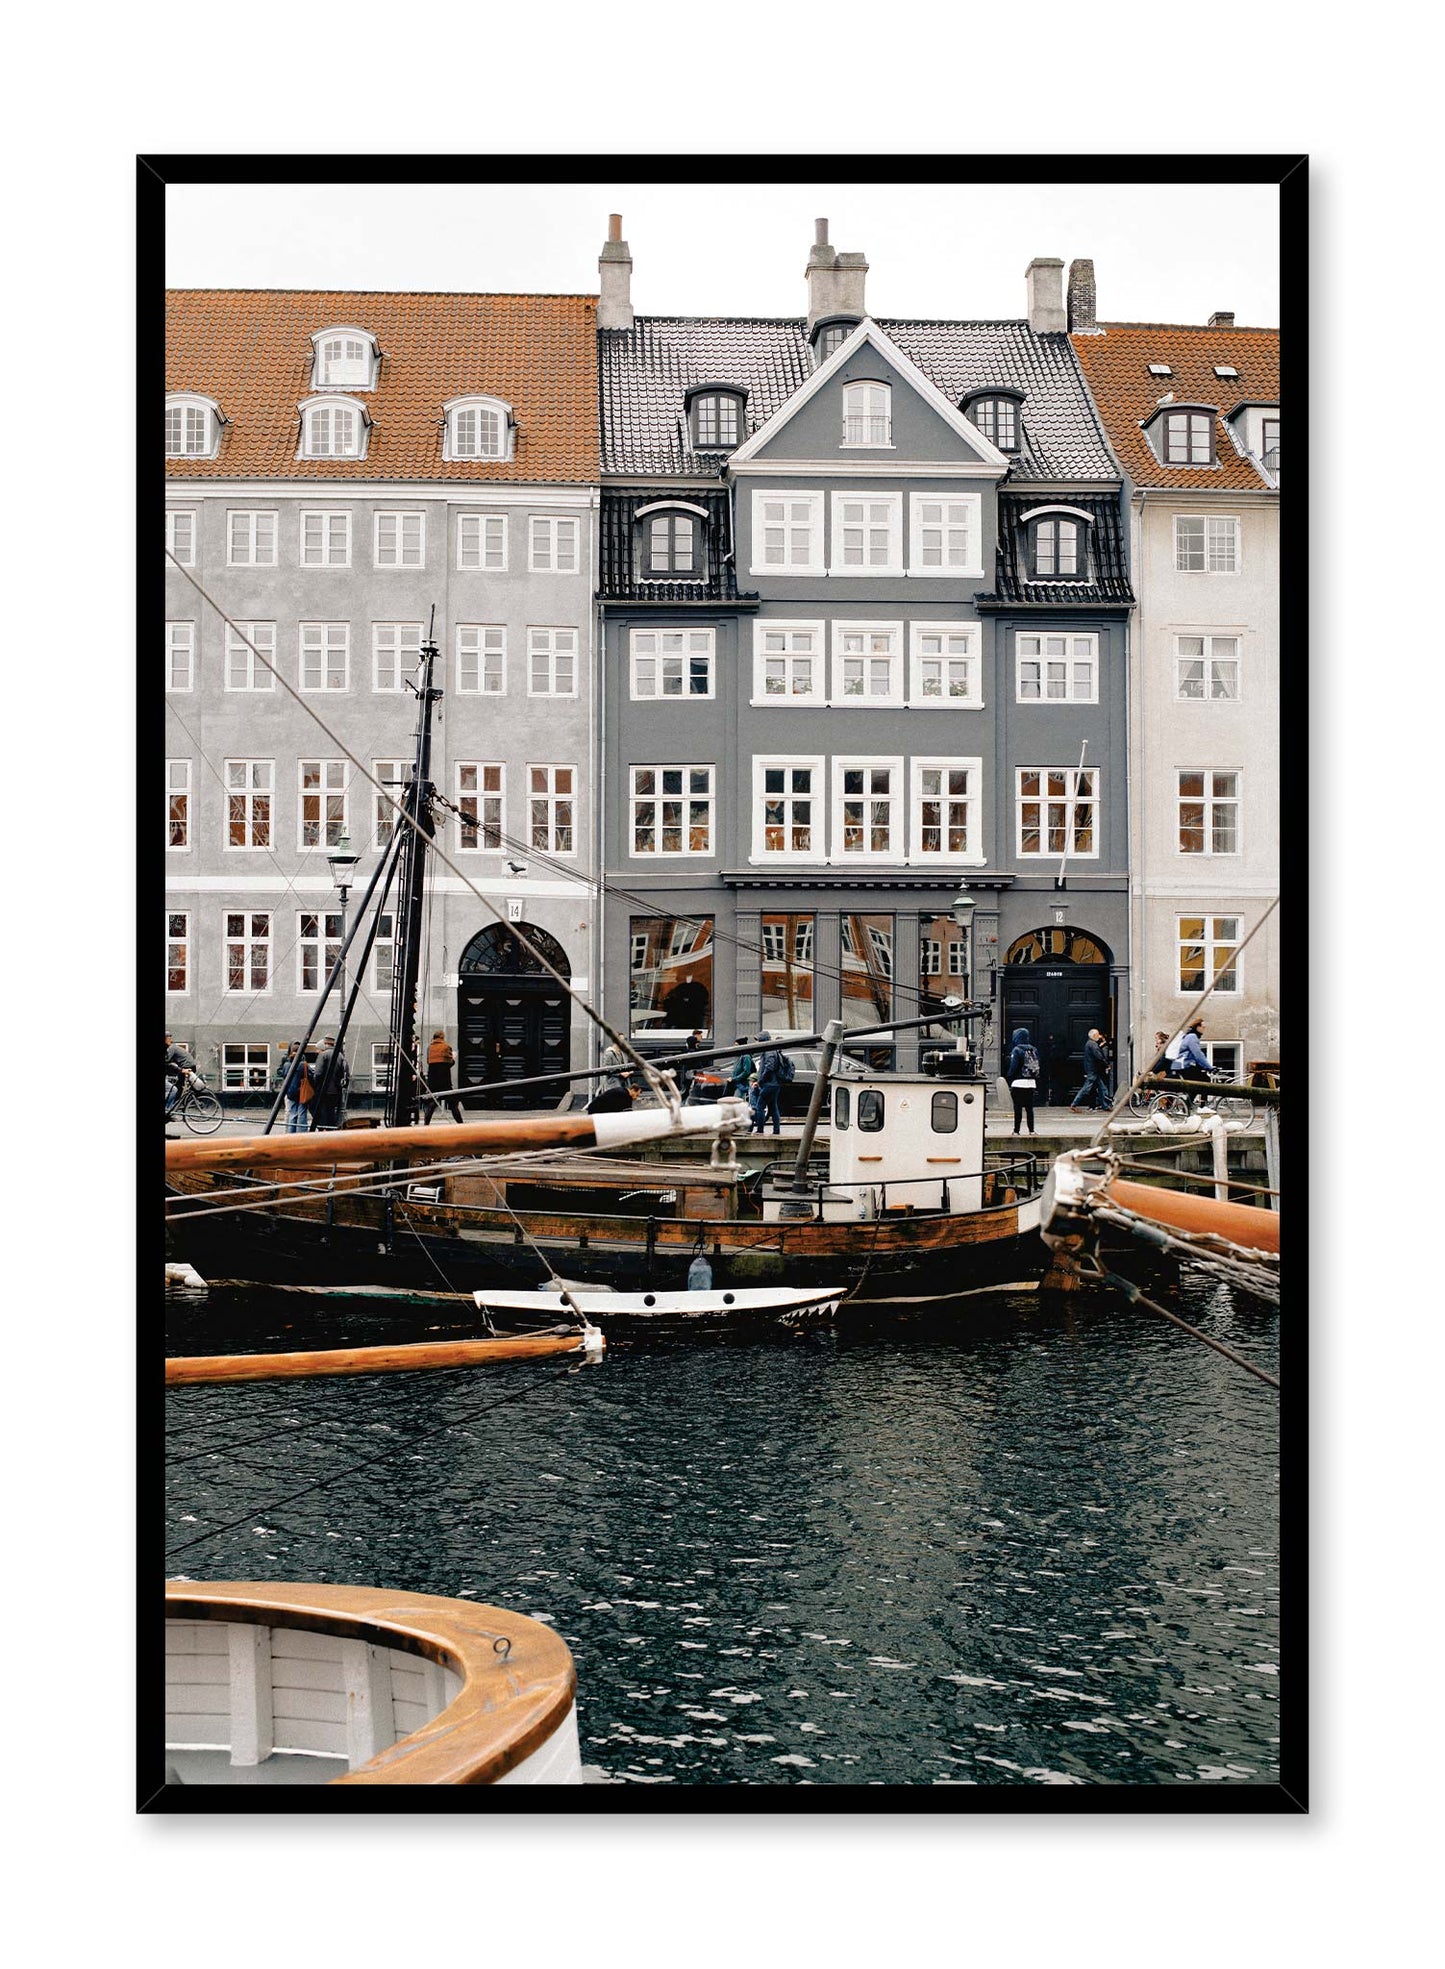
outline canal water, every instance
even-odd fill
[[[958,1303],[947,1320],[908,1309],[821,1331],[610,1338],[599,1365],[542,1360],[468,1371],[171,1390],[167,1397],[167,1575],[367,1584],[499,1603],[553,1625],[576,1656],[583,1762],[614,1783],[680,1785],[1262,1785],[1278,1780],[1277,1415],[1274,1392],[1162,1320],[1113,1300],[1059,1301],[1007,1290]],[[366,1342],[454,1331],[453,1311],[253,1291],[168,1307],[170,1352]],[[1186,1272],[1178,1303],[1183,1316],[1276,1371],[1276,1315],[1215,1281]]]

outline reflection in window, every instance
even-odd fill
[[[835,1086],[834,1095],[833,1124],[839,1130],[847,1130],[850,1126],[851,1091],[847,1085],[841,1083]]]
[[[761,918],[761,1025],[772,1032],[782,1029],[803,1032],[814,1031],[814,958],[815,920],[812,915],[768,914]]]
[[[688,1033],[694,1030],[711,1031],[712,1021],[714,918],[657,916],[630,918],[630,1028],[633,1036],[664,1030]]]
[[[886,1024],[893,1014],[894,918],[892,914],[848,914],[841,921],[841,1020],[848,1029]],[[892,1062],[892,1046],[871,1048],[864,1057],[873,1070],[888,1070]]]
[[[931,1105],[931,1126],[934,1133],[956,1133],[958,1122],[958,1101],[956,1092],[942,1090],[934,1093]]]
[[[866,1088],[859,1092],[857,1107],[857,1125],[861,1132],[880,1132],[884,1126],[885,1106],[883,1094],[878,1089]]]

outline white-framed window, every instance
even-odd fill
[[[394,983],[396,946],[396,916],[389,911],[378,915],[376,933],[372,947],[371,959],[370,988],[376,994],[390,995]]]
[[[930,861],[954,860],[982,862],[979,812],[982,763],[980,758],[953,759],[916,757],[911,761],[912,807],[911,852],[915,859]]]
[[[576,696],[578,687],[577,678],[579,634],[576,629],[560,627],[528,627],[528,696]]]
[[[196,530],[196,516],[195,511],[167,509],[165,517],[166,525],[166,548],[180,566],[195,566]]]
[[[716,769],[710,765],[634,766],[630,769],[631,793],[630,818],[630,855],[635,856],[709,856],[713,851]]]
[[[373,1093],[389,1093],[392,1088],[393,1054],[390,1042],[375,1042],[371,1043],[371,1076]]]
[[[1200,856],[1234,855],[1240,853],[1240,775],[1236,770],[1177,769],[1178,853]]]
[[[375,336],[367,330],[342,325],[317,332],[312,338],[315,357],[312,382],[316,388],[359,388],[368,390],[373,387],[377,345]]]
[[[171,692],[190,692],[194,687],[195,622],[189,621],[167,621],[166,626],[166,691]]]
[[[1180,916],[1176,920],[1176,936],[1178,955],[1178,996],[1195,996],[1213,982],[1215,995],[1238,995],[1242,990],[1242,967],[1239,956],[1241,920],[1237,915]]]
[[[830,572],[835,575],[902,574],[902,494],[862,494],[835,492],[832,496],[832,541]]]
[[[891,429],[891,386],[885,382],[861,381],[844,385],[841,393],[843,420],[842,445],[846,448],[892,448]]]
[[[1239,1040],[1219,1041],[1203,1040],[1201,1044],[1207,1058],[1214,1069],[1224,1072],[1233,1083],[1240,1084],[1243,1077],[1242,1044]]]
[[[274,791],[274,760],[228,759],[223,763],[227,798],[226,849],[256,851],[271,849]]]
[[[692,630],[634,630],[630,632],[631,698],[712,698],[714,694],[714,657],[715,631],[711,628]]]
[[[580,565],[580,528],[578,519],[532,515],[529,519],[529,572],[576,573]]]
[[[372,786],[373,820],[373,847],[379,851],[390,842],[395,827],[400,824],[392,800],[403,803],[412,768],[411,760],[373,760],[372,768],[375,778],[386,789],[385,793]]]
[[[305,692],[344,691],[349,688],[349,623],[303,622],[300,626],[300,689]]]
[[[373,689],[377,692],[400,692],[419,667],[422,630],[421,623],[373,623]]]
[[[1201,634],[1177,634],[1174,638],[1176,699],[1183,701],[1235,700],[1240,696],[1240,637]]]
[[[273,567],[278,564],[278,513],[268,510],[229,510],[227,517],[227,564],[231,566],[259,566]]]
[[[507,566],[508,526],[507,514],[461,513],[457,523],[457,566],[459,570],[505,571]]]
[[[979,653],[979,633],[977,624],[913,622],[910,629],[911,657],[910,701],[915,704],[947,703],[955,707],[980,708],[982,703],[982,668]]]
[[[228,993],[270,993],[272,970],[273,921],[270,911],[241,910],[223,912],[223,990]]]
[[[374,566],[379,569],[419,569],[425,566],[425,514],[421,512],[379,511],[374,516]]]
[[[167,397],[165,407],[165,454],[169,457],[197,459],[214,457],[218,446],[220,423],[218,407],[211,399],[189,393],[177,393]]]
[[[303,760],[298,762],[298,851],[322,851],[335,847],[343,835],[348,833],[347,810],[348,765],[344,759]]]
[[[365,456],[367,424],[364,411],[359,404],[333,399],[322,399],[301,404],[301,438],[298,456],[309,459],[357,460]]]
[[[457,628],[456,657],[456,688],[459,693],[497,695],[506,694],[506,628],[502,625],[459,624]]]
[[[225,648],[225,690],[232,692],[273,691],[275,686],[274,672],[259,659],[264,658],[274,665],[276,652],[276,624],[272,622],[239,622],[226,625]]]
[[[512,454],[515,426],[510,405],[502,400],[481,394],[452,400],[444,406],[445,424],[444,456],[451,461],[506,461]]]
[[[527,769],[528,781],[528,839],[532,850],[552,855],[571,856],[576,852],[575,821],[576,769],[571,765],[529,765]]]
[[[1097,768],[1076,769],[1020,768],[1016,771],[1018,856],[1033,858],[1063,856],[1091,858],[1098,857],[1099,775]]]
[[[1261,419],[1261,462],[1268,471],[1278,477],[1280,473],[1280,419],[1278,415]]]
[[[754,806],[753,853],[756,860],[779,861],[823,860],[825,850],[824,827],[824,761],[821,757],[793,758],[754,755]]]
[[[768,621],[753,619],[753,702],[785,705],[823,704],[826,700],[824,648],[824,624],[820,621]]]
[[[340,958],[343,933],[341,911],[307,912],[297,913],[297,938],[298,992],[302,995],[317,995]]]
[[[1098,703],[1098,634],[1016,634],[1016,701],[1021,702],[1055,702]]]
[[[824,498],[822,493],[773,494],[755,491],[753,495],[753,574],[822,572],[823,568]]]
[[[270,1048],[263,1042],[223,1042],[221,1049],[221,1086],[223,1091],[267,1091],[271,1085]]]
[[[896,704],[903,702],[902,623],[866,623],[835,621],[832,626],[833,660],[832,704],[836,707]]]
[[[833,859],[838,860],[872,859],[902,861],[904,856],[902,793],[904,762],[898,758],[836,758],[832,762],[833,792]]]
[[[300,562],[307,567],[348,568],[351,563],[351,515],[349,511],[332,509],[308,509],[300,513]]]
[[[457,827],[458,850],[492,853],[500,852],[503,847],[505,768],[501,762],[460,762],[457,767],[457,805],[460,811]]]
[[[909,571],[914,576],[982,576],[981,496],[977,494],[942,495],[911,493]]]
[[[191,761],[187,759],[172,759],[166,761],[166,845],[168,851],[188,851],[191,846]]]
[[[1174,517],[1175,563],[1176,571],[1234,574],[1240,571],[1239,520],[1234,516],[1178,514]]]
[[[166,910],[166,968],[166,994],[180,995],[189,993],[190,961],[190,912]]]

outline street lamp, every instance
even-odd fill
[[[349,836],[343,833],[327,857],[334,885],[339,896],[341,907],[341,947],[344,952],[346,937],[346,908],[349,892],[360,857],[351,851]],[[339,979],[341,1009],[344,1014],[346,988],[343,958]]]

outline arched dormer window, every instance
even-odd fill
[[[732,450],[739,444],[745,434],[744,409],[746,392],[735,388],[709,385],[689,390],[687,401],[692,446],[700,450]]]
[[[839,317],[824,317],[815,324],[812,331],[814,367],[821,367],[848,339],[858,325],[858,317],[843,316]]]
[[[513,454],[516,427],[511,405],[503,400],[484,395],[472,395],[451,400],[444,406],[445,422],[444,457],[451,461],[509,461]]]
[[[1063,506],[1033,508],[1019,516],[1024,535],[1027,579],[1037,581],[1084,581],[1090,578],[1090,532],[1094,517],[1082,509]]]
[[[857,381],[843,386],[843,429],[842,444],[846,447],[869,448],[891,448],[891,385],[881,381]]]
[[[703,571],[704,536],[707,517],[704,507],[677,501],[655,503],[638,509],[636,517],[640,530],[639,549],[639,574],[642,579],[701,579]]]
[[[370,331],[350,325],[337,325],[317,332],[311,338],[314,352],[313,389],[356,389],[370,391],[375,385],[379,350],[376,338]]]
[[[165,407],[165,456],[179,458],[208,459],[216,457],[223,420],[218,404],[212,399],[193,393],[176,393],[167,395]]]
[[[1012,454],[1020,450],[1022,394],[1018,392],[1004,389],[988,389],[972,393],[963,399],[960,407],[987,439],[1000,451]]]
[[[1216,407],[1211,405],[1170,402],[1161,406],[1150,419],[1144,420],[1145,432],[1156,454],[1164,465],[1196,468],[1213,466],[1217,461],[1215,446]]]
[[[344,397],[307,398],[300,406],[301,435],[298,457],[308,459],[359,460],[365,456],[370,424],[364,405]]]

